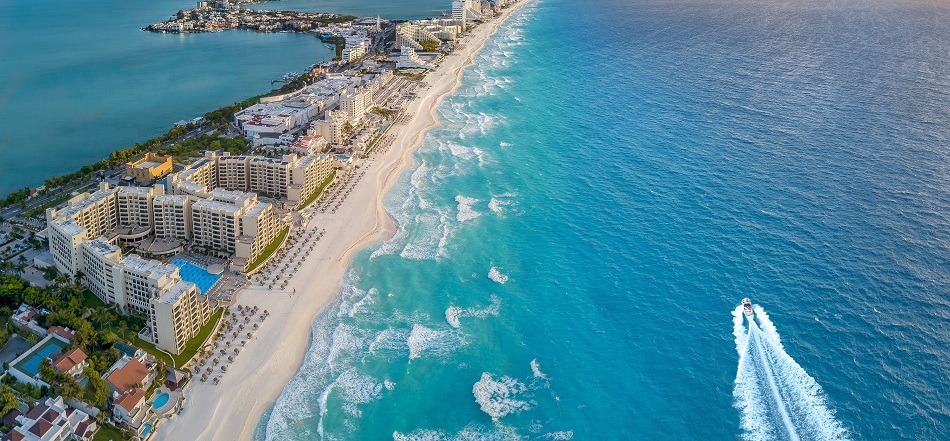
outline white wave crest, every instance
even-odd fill
[[[505,284],[509,280],[508,276],[500,272],[499,268],[492,266],[489,271],[487,277],[491,280],[497,283],[501,284]]]
[[[461,323],[460,318],[465,317],[484,318],[490,316],[496,316],[499,314],[500,306],[500,299],[496,296],[492,294],[490,305],[482,309],[474,308],[465,308],[465,309],[455,306],[451,306],[445,310],[446,321],[454,328],[457,329],[461,329]]]
[[[334,386],[340,391],[343,402],[343,410],[354,417],[360,417],[361,415],[358,405],[370,403],[380,398],[383,385],[377,382],[370,376],[357,372],[355,368],[350,368],[342,373],[334,382]]]
[[[499,380],[495,380],[488,372],[482,374],[480,380],[473,385],[472,390],[476,403],[480,405],[480,409],[495,420],[500,419],[512,413],[517,413],[531,409],[530,403],[517,397],[526,391],[525,385],[507,376],[502,376]]]
[[[573,439],[573,431],[560,431],[548,433],[543,436],[546,439],[557,441],[567,441]]]
[[[537,359],[533,359],[530,363],[531,370],[535,378],[547,380],[548,378],[540,369],[540,365],[537,361]]]
[[[425,354],[443,355],[456,349],[460,346],[462,342],[461,337],[452,330],[442,330],[434,329],[418,324],[414,324],[407,340],[410,360],[422,357]]]
[[[457,195],[455,199],[458,205],[458,209],[457,220],[460,222],[464,222],[478,217],[482,214],[473,209],[473,205],[478,202],[478,199],[473,198],[460,195]]]

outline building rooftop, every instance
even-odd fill
[[[106,380],[113,385],[116,390],[123,391],[128,391],[139,386],[149,376],[149,369],[136,358],[124,357],[115,363],[113,371],[108,374]]]
[[[145,259],[135,254],[131,254],[122,260],[122,264],[128,269],[145,275],[151,279],[157,279],[161,277],[176,274],[178,270],[177,266],[162,263],[155,260]]]
[[[137,407],[138,407],[145,398],[146,392],[142,389],[137,387],[123,394],[117,399],[115,400],[114,404],[121,407],[130,413]]]
[[[61,372],[67,372],[72,369],[81,364],[87,359],[87,355],[79,348],[74,348],[76,349],[69,350],[52,363],[55,368]]]
[[[158,300],[160,303],[172,305],[176,304],[182,296],[193,290],[197,289],[195,283],[184,281],[180,281],[168,289]]]

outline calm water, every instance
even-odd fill
[[[81,165],[101,159],[114,150],[165,132],[174,122],[199,116],[210,110],[271,89],[270,81],[292,70],[300,71],[315,62],[332,58],[332,51],[313,37],[290,34],[257,34],[239,31],[194,35],[167,35],[142,32],[139,27],[165,19],[180,9],[194,6],[194,1],[170,0],[135,2],[116,0],[79,1],[57,0],[44,1],[4,0],[0,3],[0,194],[29,185],[38,185],[51,176],[75,170]]]
[[[330,12],[354,15],[364,17],[380,16],[392,19],[415,19],[438,16],[451,11],[451,0],[312,0],[279,0],[248,5],[255,9],[282,10],[295,10],[307,12]]]
[[[338,302],[314,320],[311,349],[300,371],[259,426],[258,437],[269,439],[698,439],[950,439],[950,168],[950,10],[945,4],[921,2],[687,2],[539,0],[510,21],[482,53],[457,94],[439,109],[444,124],[428,135],[412,169],[387,201],[401,228],[394,239],[357,257]],[[749,330],[733,309],[746,295],[761,306],[758,327]]]

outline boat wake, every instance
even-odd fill
[[[764,309],[755,304],[752,315],[744,315],[742,305],[733,310],[735,343],[739,356],[738,370],[734,388],[735,405],[740,411],[744,438],[748,440],[848,440],[848,433],[835,418],[818,383],[784,350],[777,331]]]

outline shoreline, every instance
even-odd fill
[[[156,440],[196,439],[249,440],[254,436],[264,413],[273,406],[285,387],[299,370],[310,344],[310,329],[316,315],[338,297],[342,280],[356,253],[368,247],[389,239],[396,232],[396,225],[386,208],[384,200],[402,174],[414,164],[413,154],[421,145],[426,133],[439,124],[436,111],[444,98],[452,94],[460,86],[465,69],[474,63],[474,57],[507,19],[528,1],[523,0],[504,10],[501,15],[473,30],[464,40],[465,47],[444,58],[438,68],[426,75],[427,90],[407,106],[406,112],[414,115],[408,124],[394,127],[398,132],[390,151],[365,163],[366,174],[336,213],[316,213],[307,226],[307,231],[324,229],[328,232],[284,291],[269,291],[260,287],[250,287],[238,295],[238,304],[259,306],[270,311],[272,318],[256,334],[217,386],[193,381],[185,393],[183,411],[157,427]],[[295,288],[298,295],[289,295]]]

